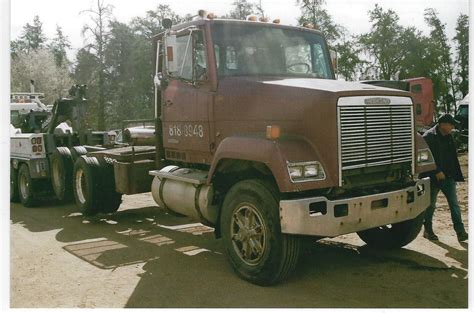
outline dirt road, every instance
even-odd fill
[[[241,280],[234,275],[225,258],[220,240],[215,240],[211,229],[194,223],[186,218],[169,215],[157,208],[149,194],[126,197],[117,214],[86,218],[81,216],[73,205],[45,205],[35,208],[26,208],[17,204],[11,205],[11,304],[12,308],[51,307],[158,307],[252,307],[417,308],[466,308],[468,304],[467,276],[468,258],[467,244],[457,242],[444,197],[440,196],[440,205],[435,214],[434,227],[440,238],[439,242],[429,242],[421,236],[405,248],[394,253],[368,250],[356,235],[346,235],[312,244],[305,250],[296,272],[286,281],[274,287],[258,287]],[[467,227],[467,182],[460,184],[459,197]],[[467,177],[467,154],[460,157],[464,172]]]

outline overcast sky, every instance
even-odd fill
[[[326,0],[326,7],[329,13],[337,23],[347,28],[350,33],[357,34],[368,32],[370,28],[367,11],[374,8],[375,3],[379,3],[385,10],[391,8],[399,15],[401,24],[405,26],[414,26],[427,34],[428,30],[424,22],[423,15],[424,8],[436,8],[443,23],[447,23],[447,34],[451,39],[455,34],[456,20],[460,13],[468,14],[469,0],[400,0],[396,1],[384,0]],[[11,38],[14,39],[21,35],[25,23],[32,23],[34,15],[38,15],[43,23],[43,30],[48,38],[53,38],[57,24],[62,28],[64,33],[70,40],[74,49],[83,47],[83,39],[81,35],[82,26],[89,20],[86,14],[80,14],[81,11],[89,9],[95,4],[97,0],[11,0]],[[146,11],[155,9],[158,4],[169,4],[176,13],[183,15],[190,13],[195,14],[200,8],[221,16],[231,11],[231,3],[235,0],[106,0],[106,3],[113,5],[115,18],[122,22],[129,22],[134,16],[144,16]],[[272,18],[280,18],[283,24],[296,25],[300,11],[296,4],[296,0],[261,0],[265,12]]]

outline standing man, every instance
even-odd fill
[[[452,222],[457,235],[458,241],[464,241],[468,239],[468,235],[465,231],[461,216],[461,213],[456,194],[456,182],[464,181],[457,155],[457,151],[451,133],[457,121],[449,114],[445,114],[438,119],[438,124],[426,132],[423,136],[429,147],[433,155],[437,169],[430,173],[431,183],[431,202],[430,207],[425,211],[424,232],[424,237],[430,240],[438,240],[438,236],[433,231],[432,224],[432,220],[436,205],[437,197],[440,190],[443,192],[448,202],[451,213]]]

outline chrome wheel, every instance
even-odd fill
[[[76,181],[76,194],[78,199],[81,203],[85,203],[86,201],[84,194],[85,181],[85,177],[84,172],[82,169],[78,169],[76,173],[75,179]]]
[[[19,187],[21,195],[24,199],[28,198],[29,194],[29,181],[27,177],[23,174],[20,174],[19,177]]]
[[[231,220],[231,236],[234,250],[244,263],[251,265],[257,264],[262,258],[264,254],[266,246],[266,228],[262,217],[256,208],[252,205],[248,203],[243,203],[234,213]]]
[[[53,186],[55,190],[55,191],[59,191],[61,187],[60,176],[60,169],[59,160],[53,160],[52,169],[52,176]]]

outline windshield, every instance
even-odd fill
[[[327,49],[322,36],[314,32],[302,31],[272,27],[256,24],[245,25],[228,23],[215,25],[212,30],[217,66],[219,76],[260,76],[307,77],[332,79],[332,74]]]

